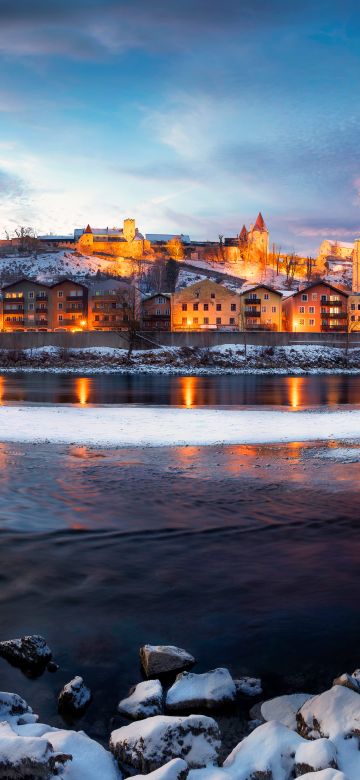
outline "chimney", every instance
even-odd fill
[[[354,243],[353,259],[352,282],[352,292],[356,293],[360,293],[360,238],[356,239]]]

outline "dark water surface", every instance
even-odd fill
[[[37,372],[26,373],[11,373],[0,375],[0,402],[4,404],[30,403],[53,404],[139,404],[185,406],[235,406],[264,405],[298,407],[322,405],[333,406],[347,404],[360,405],[360,375],[319,375],[297,376],[257,375],[229,375],[207,376],[126,375],[114,374],[83,376]]]
[[[62,723],[56,712],[56,694],[74,674],[82,674],[94,693],[94,701],[79,725],[97,738],[106,740],[117,703],[140,678],[138,647],[144,642],[180,644],[197,655],[199,672],[225,664],[235,674],[263,675],[266,695],[304,689],[316,692],[336,674],[359,666],[360,622],[359,512],[360,500],[360,449],[333,444],[298,444],[255,447],[246,446],[100,450],[78,447],[4,444],[0,446],[0,611],[1,639],[36,632],[46,636],[61,670],[32,681],[0,659],[1,688],[24,695],[45,722]]]

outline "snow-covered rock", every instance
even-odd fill
[[[309,740],[299,745],[295,755],[295,776],[299,777],[303,775],[307,772],[316,771],[329,768],[337,769],[337,750],[335,744],[330,740],[325,738],[321,738],[316,740]]]
[[[284,695],[269,700],[262,703],[260,709],[262,717],[266,721],[276,720],[291,729],[296,730],[297,726],[296,714],[305,702],[312,698],[312,694],[298,693],[296,694]]]
[[[137,775],[131,779],[133,780],[140,780],[145,777],[148,780],[186,780],[189,770],[188,764],[182,759],[176,757],[158,769],[151,772],[145,776],[143,775]]]
[[[140,658],[145,673],[147,677],[151,677],[160,674],[185,670],[191,668],[195,662],[195,658],[185,650],[176,646],[158,645],[151,645],[147,644],[140,648]]]
[[[247,676],[243,676],[234,680],[237,694],[242,694],[248,696],[256,696],[261,695],[262,691],[262,683],[260,678],[255,678]]]
[[[305,738],[316,739],[320,737],[327,737],[333,739],[340,735],[347,736],[354,734],[360,734],[360,698],[358,694],[346,687],[336,685],[323,693],[310,699],[304,703],[297,714],[298,730]]]
[[[59,708],[64,710],[69,709],[75,711],[80,711],[85,709],[91,701],[91,690],[85,685],[82,677],[77,676],[64,686],[60,693],[58,698]]]
[[[18,779],[41,780],[52,780],[58,769],[73,757],[61,751],[55,750],[48,740],[44,737],[19,736],[8,723],[0,723],[0,777],[6,780]]]
[[[345,673],[334,679],[333,685],[340,685],[348,688],[355,691],[355,692],[360,693],[360,674],[359,670],[355,670],[355,671],[352,675]]]
[[[290,780],[294,772],[294,759],[296,751],[305,740],[292,730],[277,722],[271,721],[260,726],[235,747],[224,763],[224,768],[229,771],[230,777],[236,780]]]
[[[52,653],[43,637],[36,635],[33,635],[0,642],[0,656],[4,658],[14,665],[22,667],[45,667],[47,663],[52,657]]]
[[[50,742],[54,750],[72,754],[72,761],[66,765],[62,776],[64,780],[121,780],[121,774],[112,755],[94,740],[89,738],[84,732],[78,732],[54,729],[44,734],[44,738]]]
[[[24,699],[23,699],[17,694],[5,692],[0,692],[0,722],[7,722],[11,725],[21,723],[36,723],[37,717]]]
[[[136,685],[130,692],[129,696],[121,700],[118,705],[118,711],[125,715],[135,719],[139,719],[162,714],[164,701],[162,684],[159,680],[147,680]]]
[[[349,780],[349,778],[345,776],[343,772],[332,769],[326,769],[313,773],[307,773],[301,776],[301,780]]]
[[[218,725],[212,718],[201,715],[191,715],[187,717],[155,716],[118,729],[112,732],[110,740],[110,748],[120,763],[129,766],[141,773],[150,773],[175,757],[184,758],[191,769],[218,763],[220,744],[220,733]]]
[[[200,674],[189,672],[180,673],[167,693],[166,700],[166,706],[169,711],[179,711],[192,708],[212,708],[231,703],[236,699],[236,686],[229,672],[226,668],[218,668],[208,672]]]

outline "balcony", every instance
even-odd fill
[[[337,306],[338,307],[342,307],[343,303],[342,299],[336,299],[332,300],[326,299],[328,300],[321,300],[320,303],[321,306],[328,306],[333,307]]]
[[[66,307],[64,311],[68,314],[71,313],[76,315],[77,314],[83,315],[83,307],[81,306],[75,307],[77,308]]]
[[[341,325],[334,325],[328,324],[330,325],[322,325],[322,329],[321,327],[322,332],[346,332],[346,326],[345,324]]]
[[[48,320],[45,320],[35,319],[35,326],[38,327],[43,328],[47,328],[48,326]]]
[[[245,299],[245,304],[250,305],[257,305],[261,304],[261,299],[256,297],[257,298],[253,298],[250,297],[246,298]]]
[[[37,301],[48,301],[48,295],[37,294],[36,297],[35,295]]]
[[[48,309],[47,308],[47,307],[42,308],[40,307],[36,307],[35,310],[36,313],[43,313],[47,314]]]
[[[329,312],[325,314],[322,314],[322,319],[326,319],[324,320],[331,319],[347,319],[347,313],[345,312],[333,313]]]
[[[4,314],[10,314],[23,313],[24,311],[24,305],[13,306],[10,308],[7,307],[6,302],[4,305]]]
[[[261,312],[258,310],[245,309],[245,316],[248,317],[260,318],[261,316]]]
[[[18,293],[20,294],[12,295],[9,298],[5,293],[4,301],[6,302],[10,302],[10,301],[14,302],[19,301],[24,301],[24,294],[22,293]]]
[[[76,296],[66,296],[66,300],[68,301],[75,302],[80,301],[78,302],[83,302],[84,298],[84,296],[82,295],[78,295]]]

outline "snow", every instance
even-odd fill
[[[301,775],[301,780],[350,780],[344,774],[343,772],[332,769],[325,769],[318,772],[313,773],[313,772]]]
[[[0,440],[15,442],[82,444],[109,447],[134,446],[175,446],[282,442],[343,439],[341,440],[358,440],[360,436],[360,410],[312,411],[245,410],[176,408],[168,407],[67,407],[61,406],[47,407],[35,406],[4,407],[0,408]]]
[[[237,693],[243,694],[249,696],[259,696],[262,692],[262,683],[260,678],[255,678],[247,676],[241,676],[243,677],[234,680],[235,685]]]
[[[321,738],[313,741],[309,740],[299,745],[295,755],[295,764],[309,766],[316,770],[326,769],[337,764],[337,753],[335,745],[331,740],[325,738]]]
[[[291,729],[296,730],[297,725],[296,718],[296,713],[308,699],[312,698],[311,694],[301,693],[285,695],[263,702],[261,706],[261,714],[265,721],[275,720],[281,723]]]
[[[227,668],[218,668],[208,672],[200,674],[189,672],[184,672],[178,675],[175,682],[167,692],[166,701],[166,707],[171,711],[178,711],[182,709],[188,709],[192,707],[200,708],[202,707],[209,708],[232,702],[236,696],[236,686]]]
[[[59,705],[65,708],[69,707],[76,710],[80,710],[86,707],[91,699],[91,691],[85,686],[82,676],[77,676],[64,686],[59,696]]]
[[[133,718],[138,719],[161,714],[163,710],[163,689],[159,680],[147,680],[136,685],[133,691],[130,695],[119,702],[118,707],[118,711]]]
[[[195,662],[195,658],[189,653],[185,649],[170,645],[156,645],[146,644],[140,648],[140,659],[146,675],[149,676],[166,673],[173,671],[181,671],[190,668]]]
[[[53,747],[55,752],[59,752],[72,755],[72,761],[66,764],[62,776],[63,780],[101,780],[121,780],[121,775],[111,754],[95,741],[91,739],[83,732],[78,732],[63,730],[52,730],[44,734],[44,738],[48,740]]]
[[[146,775],[137,775],[132,777],[132,780],[139,780],[146,777],[149,780],[180,780],[188,775],[188,764],[182,759],[176,757],[158,769]]]
[[[288,780],[292,775],[294,764],[294,757],[299,745],[305,742],[299,735],[277,722],[271,721],[260,726],[235,747],[224,763],[224,768],[230,770],[229,775],[237,780],[249,780],[252,776],[256,777],[256,772],[272,772],[273,780]]]
[[[40,767],[50,767],[49,761],[53,756],[53,751],[52,747],[46,738],[36,737],[19,737],[8,723],[0,723],[0,774],[5,777],[2,773],[6,768],[10,767],[19,773],[19,777],[24,776],[21,772],[22,767],[25,762],[29,762],[36,774],[40,773]]]

